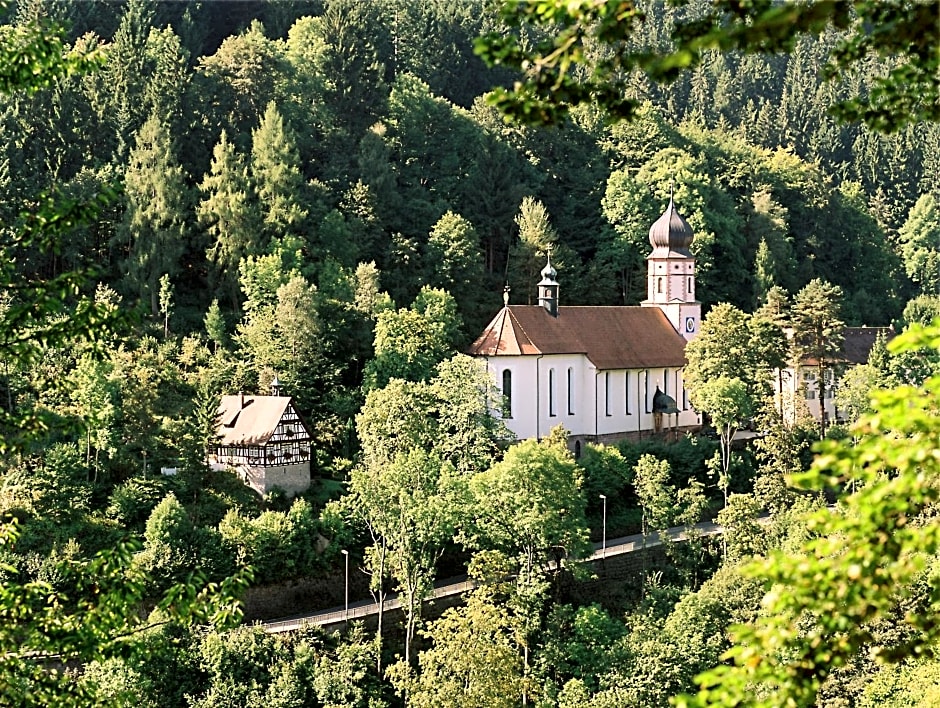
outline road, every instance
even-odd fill
[[[341,624],[347,621],[366,618],[378,613],[378,603],[371,601],[360,601],[349,604],[348,613],[345,606],[331,608],[315,613],[284,618],[260,623],[270,633],[278,633],[294,631],[305,625],[327,626]],[[648,535],[645,539],[641,533],[629,536],[608,540],[605,548],[602,543],[594,544],[594,551],[585,561],[596,562],[608,557],[614,557],[661,545],[662,541],[659,534]],[[431,601],[464,593],[476,586],[475,582],[462,577],[447,579],[439,582],[425,601]],[[707,536],[720,534],[723,529],[713,522],[701,522],[694,527],[699,535]],[[681,541],[687,538],[685,527],[678,527],[667,530],[669,538],[674,541]],[[386,612],[397,609],[401,606],[397,598],[390,597],[384,604]]]

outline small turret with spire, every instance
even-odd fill
[[[547,310],[551,316],[558,317],[558,300],[559,284],[555,279],[557,275],[557,271],[553,268],[550,258],[551,252],[549,248],[547,255],[547,263],[541,272],[542,279],[538,284],[539,300],[539,304]]]

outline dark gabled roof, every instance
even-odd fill
[[[544,307],[513,305],[502,308],[467,352],[472,355],[481,356],[558,354],[584,354],[599,370],[661,368],[685,366],[685,340],[675,331],[662,311],[658,308],[636,307],[569,306],[559,307],[557,317],[553,317]]]
[[[883,336],[889,340],[895,336],[893,329],[886,327],[847,327],[844,331],[844,339],[842,348],[840,352],[840,358],[844,361],[856,364],[864,364],[868,362],[869,355],[879,335]]]
[[[850,364],[866,364],[875,342],[880,335],[889,340],[895,336],[894,330],[889,327],[845,327],[843,331],[843,344],[839,351],[832,359],[833,363]],[[815,358],[808,357],[803,360],[803,365],[814,365],[818,363]]]

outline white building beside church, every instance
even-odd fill
[[[539,305],[505,305],[470,348],[469,353],[484,358],[503,396],[502,418],[519,439],[544,437],[558,424],[568,430],[570,445],[578,452],[583,441],[607,442],[699,427],[701,419],[689,404],[682,377],[685,343],[697,335],[702,306],[695,298],[695,260],[689,249],[693,239],[692,230],[670,200],[666,211],[650,228],[649,237],[653,249],[648,258],[648,296],[640,306],[563,306],[559,304],[560,285],[549,259],[538,285]]]
[[[894,336],[894,330],[889,327],[844,327],[841,349],[825,365],[825,383],[821,396],[818,378],[818,361],[808,357],[779,371],[774,381],[774,392],[779,410],[789,424],[796,420],[799,401],[804,401],[806,409],[813,419],[819,421],[823,415],[826,427],[834,423],[841,424],[845,422],[844,412],[837,407],[837,394],[842,376],[853,367],[868,363],[870,353],[879,337],[889,342]]]

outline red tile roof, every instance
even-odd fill
[[[685,365],[684,349],[685,341],[673,328],[663,312],[657,308],[636,307],[572,306],[558,308],[558,317],[553,317],[541,306],[510,305],[502,309],[468,350],[468,354],[480,356],[557,354],[584,354],[599,369],[640,369],[656,367],[680,367]]]

